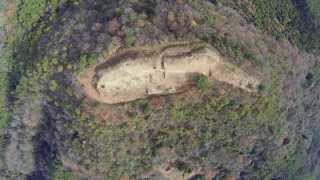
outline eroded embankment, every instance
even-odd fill
[[[153,47],[142,47],[125,50],[115,56],[108,58],[104,61],[95,65],[90,66],[80,75],[79,80],[82,85],[85,94],[89,97],[102,102],[112,104],[131,101],[155,95],[161,95],[177,93],[183,91],[183,87],[194,84],[199,75],[204,75],[212,79],[227,83],[235,87],[251,92],[257,91],[260,81],[242,70],[236,66],[223,59],[216,49],[205,43],[199,42],[177,42]]]

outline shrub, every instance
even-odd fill
[[[58,84],[55,80],[51,80],[50,83],[49,87],[50,91],[54,91],[52,92],[56,91],[57,87],[58,89]]]
[[[200,75],[197,80],[197,83],[196,84],[198,89],[202,90],[206,90],[207,89],[209,85],[209,81],[208,77],[204,75]]]
[[[130,30],[131,31],[127,31],[125,34],[124,42],[126,47],[130,47],[134,45],[136,40],[134,31]]]

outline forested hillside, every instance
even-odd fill
[[[320,179],[320,100],[320,1],[313,0],[19,0],[0,0],[0,179],[54,180],[103,179],[109,180],[146,179],[165,180],[228,179],[264,179],[313,180]],[[110,91],[115,101],[108,101]],[[202,63],[208,63],[208,68]]]

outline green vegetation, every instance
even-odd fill
[[[0,154],[0,169],[4,164],[4,158],[3,154],[5,151],[5,147],[6,143],[5,140],[5,136],[4,131],[5,133],[5,128],[7,127],[7,123],[9,119],[9,113],[6,105],[7,105],[6,93],[7,88],[5,87],[7,86],[6,71],[2,71],[0,75]],[[2,67],[6,67],[1,62],[3,59],[2,60],[0,56],[0,66]]]
[[[0,38],[0,133],[2,137],[3,130],[6,126],[7,121],[9,115],[7,107],[7,93],[8,77],[7,77],[9,65],[9,59],[11,58],[12,54],[11,46],[7,41],[11,38],[9,34],[5,36],[4,37],[4,34]],[[0,33],[4,33],[6,29],[5,19],[4,18],[10,19],[11,17],[0,17]],[[0,2],[0,13],[4,13],[7,9],[6,8],[7,4],[4,2]]]
[[[51,80],[50,82],[49,89],[54,92],[55,91],[56,91],[58,87],[58,83],[54,80]]]
[[[286,111],[282,110],[280,103],[281,79],[288,69],[278,62],[273,64],[279,56],[261,57],[257,56],[255,47],[246,46],[237,41],[217,36],[213,33],[203,32],[195,34],[201,39],[211,43],[224,55],[230,58],[235,64],[242,65],[247,62],[254,64],[265,76],[264,87],[258,94],[250,94],[237,89],[230,88],[225,85],[209,88],[209,81],[207,76],[200,76],[196,81],[196,85],[202,92],[195,102],[177,102],[167,97],[158,98],[167,104],[155,108],[149,99],[132,102],[125,105],[119,105],[117,111],[108,105],[86,102],[75,98],[74,91],[68,82],[61,82],[57,74],[70,70],[73,74],[82,71],[89,65],[94,63],[99,59],[97,54],[85,52],[76,57],[77,61],[73,62],[66,57],[66,53],[60,55],[59,47],[44,47],[57,53],[40,55],[39,41],[43,35],[51,33],[51,29],[46,25],[56,18],[55,9],[65,0],[35,0],[21,1],[17,0],[19,11],[13,21],[17,32],[17,36],[6,39],[4,50],[0,57],[0,133],[7,124],[8,110],[16,111],[24,101],[26,96],[30,101],[40,94],[45,94],[49,103],[61,109],[73,118],[63,123],[64,133],[70,133],[76,137],[62,142],[66,149],[63,153],[68,157],[76,157],[81,166],[106,174],[108,179],[118,179],[123,176],[135,177],[150,170],[153,164],[179,157],[185,161],[181,169],[188,172],[199,167],[227,167],[229,162],[225,162],[228,158],[244,154],[257,155],[256,149],[263,147],[266,153],[262,155],[266,160],[265,164],[256,177],[267,177],[280,170],[291,172],[296,172],[303,156],[296,151],[298,139],[291,139],[286,151],[280,157],[273,157],[269,148],[274,140],[279,137],[283,130],[283,122],[286,117]],[[257,26],[279,38],[287,38],[308,49],[320,50],[318,42],[318,34],[312,31],[315,27],[319,27],[319,3],[315,0],[307,0],[315,26],[306,29],[308,35],[302,35],[303,21],[291,0],[254,0],[256,11],[252,17]],[[194,30],[207,24],[210,28],[217,20],[206,7],[201,7],[201,11],[204,15],[197,19],[188,22]],[[114,118],[117,120],[124,116],[125,122],[104,124],[101,119],[110,114],[101,112],[103,108],[117,112],[120,108],[124,113]],[[56,164],[53,171],[52,179],[63,180],[76,179],[73,174],[63,169],[62,164]],[[320,82],[319,67],[315,66],[303,86],[308,89]],[[124,33],[124,46],[130,47],[136,44],[136,33],[133,28],[129,27]],[[148,6],[154,2],[145,0],[146,8],[141,8],[148,14],[153,14],[153,9]],[[8,83],[7,74],[8,70],[15,75],[8,90]],[[243,139],[254,136],[256,141],[249,144],[242,143]],[[6,95],[10,95],[15,100],[8,109]],[[115,16],[120,16],[125,13],[122,9],[117,8]],[[97,118],[91,112],[96,109],[101,110]],[[159,151],[164,148],[170,149],[170,153],[164,154]],[[136,22],[138,16],[131,15],[129,19]],[[194,6],[198,6],[197,1],[188,0]],[[43,16],[45,11],[49,12],[46,17]],[[306,179],[315,177],[311,175]],[[0,6],[0,11],[5,9]],[[61,99],[60,94],[65,95]],[[294,177],[293,173],[288,177]]]
[[[206,90],[209,86],[209,81],[208,77],[204,75],[200,75],[197,80],[197,81],[196,85],[198,89],[202,90]]]
[[[99,59],[98,55],[96,54],[84,54],[80,56],[80,59],[79,64],[75,65],[77,67],[75,68],[77,72],[81,72],[89,65],[97,63],[97,62]]]
[[[284,0],[280,1],[276,0],[254,0],[256,11],[253,15],[254,20],[257,26],[262,29],[268,32],[274,36],[278,38],[286,38],[288,39],[302,48],[308,51],[318,54],[320,53],[320,34],[318,30],[319,26],[319,12],[320,2],[315,0],[301,1],[297,1],[295,6],[294,1],[288,0]]]
[[[75,178],[74,178],[71,172],[66,171],[62,169],[60,169],[56,171],[53,177],[53,180],[68,180],[77,179]]]
[[[11,94],[16,97],[29,97],[30,94],[35,95],[41,88],[41,82],[47,79],[49,74],[52,70],[52,67],[50,63],[50,58],[46,57],[39,57],[38,52],[38,42],[42,35],[49,32],[45,25],[46,22],[36,23],[43,14],[45,9],[50,3],[51,12],[55,11],[59,1],[54,0],[48,1],[30,0],[32,1],[17,1],[16,4],[20,9],[13,18],[12,24],[16,30],[16,35],[7,40],[8,49],[11,54],[7,57],[8,67],[10,72],[15,75],[15,80],[10,84],[11,88],[9,90]],[[30,30],[32,27],[36,28],[31,33]],[[12,53],[10,50],[11,48],[15,50]]]
[[[125,40],[124,38],[126,48],[127,47],[129,47],[133,46],[136,40],[135,33],[133,30],[128,30],[125,34]]]
[[[78,178],[72,173],[71,172],[64,169],[62,164],[60,163],[62,162],[53,162],[52,166],[53,166],[50,170],[50,178],[51,176],[53,180],[75,180],[80,179]]]
[[[31,28],[34,22],[36,22],[42,15],[45,9],[47,4],[46,1],[42,0],[33,0],[29,1],[20,1],[18,5],[20,7],[19,13],[17,17],[17,20],[21,31]]]
[[[308,5],[308,7],[313,18],[317,26],[319,26],[320,24],[320,2],[317,0],[306,0],[306,1]]]
[[[279,37],[288,37],[290,32],[287,30],[294,27],[291,26],[293,26],[298,16],[299,16],[291,0],[284,0],[280,1],[276,0],[254,0],[257,9],[255,14],[254,15],[256,25],[260,28],[272,33],[274,36]]]
[[[67,1],[65,0],[30,0],[28,1],[16,0],[17,7],[19,7],[19,10],[16,17],[16,23],[17,33],[19,34],[23,34],[26,30],[30,30],[34,24],[36,22],[37,22],[47,9],[49,7],[50,7],[50,11],[53,19],[55,16],[55,11],[59,4],[60,3]]]
[[[0,54],[2,54],[0,57],[0,130],[2,133],[4,126],[5,128],[8,117],[8,114],[6,104],[7,98],[6,100],[7,88],[7,70],[8,66],[7,61],[10,52],[5,52],[5,50],[1,50],[0,48]]]
[[[42,56],[39,55],[38,43],[42,35],[49,32],[45,25],[46,21],[44,19],[40,24],[38,21],[43,14],[46,8],[51,4],[51,12],[55,11],[58,1],[46,1],[38,0],[22,1],[19,0],[15,1],[8,1],[11,9],[7,9],[1,8],[1,12],[5,10],[10,11],[12,17],[7,17],[6,21],[2,21],[2,16],[0,23],[0,31],[5,33],[3,39],[0,40],[2,49],[0,49],[0,119],[1,155],[0,168],[2,172],[5,167],[4,158],[5,146],[8,142],[3,139],[4,137],[3,133],[9,119],[9,113],[16,113],[21,111],[21,105],[27,100],[32,101],[40,95],[40,90],[43,90],[44,84],[43,82],[47,80],[49,75],[52,71],[54,66],[50,63],[51,58]],[[20,174],[17,172],[10,172],[9,175],[13,177]],[[17,12],[14,11],[17,6]],[[5,27],[10,29],[4,29]]]
[[[171,156],[160,155],[160,148],[170,148],[174,153],[174,157],[185,157],[187,161],[191,155],[193,164],[186,163],[187,171],[193,170],[195,164],[199,165],[203,167],[210,166],[224,166],[226,162],[222,160],[228,155],[233,155],[247,153],[253,150],[249,147],[241,145],[239,140],[248,136],[259,134],[258,139],[263,139],[267,137],[274,137],[278,136],[282,122],[282,118],[277,97],[277,81],[271,86],[265,89],[270,90],[267,95],[257,96],[245,94],[240,90],[232,90],[223,95],[217,93],[220,89],[217,87],[207,91],[211,96],[204,95],[200,102],[196,103],[172,105],[160,111],[151,107],[148,101],[144,100],[131,103],[128,111],[132,112],[130,116],[130,120],[120,125],[101,126],[99,120],[85,114],[79,113],[83,110],[70,110],[77,121],[69,124],[66,128],[79,132],[79,136],[89,144],[82,144],[79,139],[75,139],[70,146],[69,156],[75,156],[90,160],[82,164],[93,169],[97,168],[104,173],[108,169],[109,179],[117,179],[122,175],[127,175],[131,177],[135,177],[141,173],[150,170],[152,162],[154,158],[166,159]],[[192,152],[203,152],[202,154],[195,157]],[[89,154],[96,153],[97,157],[93,159]],[[143,113],[139,115],[133,112],[143,111]],[[225,151],[220,151],[222,146]],[[206,77],[202,81],[207,82]],[[275,129],[271,133],[269,129]],[[169,111],[169,114],[162,114]]]

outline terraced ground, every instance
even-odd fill
[[[259,78],[251,77],[234,65],[225,61],[217,51],[205,43],[197,42],[176,42],[170,44],[157,46],[153,48],[143,47],[127,50],[88,68],[80,75],[79,80],[83,87],[84,93],[95,100],[111,104],[126,102],[149,97],[176,93],[184,91],[191,85],[196,85],[196,81],[202,76],[211,80],[215,79],[243,89],[250,92],[257,92],[260,84]]]

